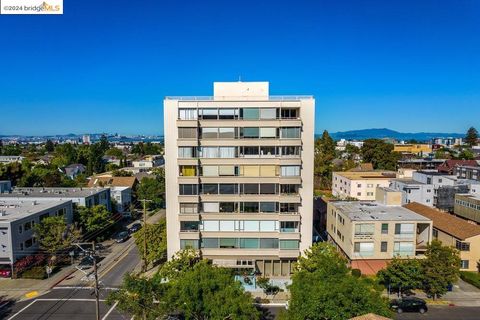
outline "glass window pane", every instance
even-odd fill
[[[297,240],[280,240],[280,249],[298,249],[299,247],[299,241]]]
[[[197,110],[195,109],[179,109],[179,119],[184,120],[197,120]]]
[[[235,224],[233,220],[224,220],[220,221],[220,231],[235,231]]]
[[[260,137],[265,138],[275,138],[276,136],[276,128],[260,128]]]
[[[201,109],[202,118],[205,119],[217,119],[218,115],[218,109]]]
[[[218,184],[203,184],[202,187],[202,193],[205,194],[218,194]]]
[[[259,221],[251,221],[248,220],[244,221],[244,231],[254,232],[258,232],[259,230]]]
[[[262,212],[266,212],[270,213],[272,212],[276,212],[276,202],[261,202],[260,205],[260,211]]]
[[[235,128],[219,128],[219,138],[225,139],[226,138],[235,138]]]
[[[235,184],[220,184],[219,187],[219,194],[236,194],[237,192],[237,185]]]
[[[220,210],[219,212],[234,212],[238,211],[235,209],[237,208],[236,203],[232,202],[221,202],[220,205]]]
[[[219,150],[219,158],[235,158],[235,147],[220,147]]]
[[[201,128],[202,135],[202,139],[216,139],[218,136],[218,128]]]
[[[242,248],[255,249],[259,248],[259,239],[257,238],[244,238],[240,239],[240,247]]]
[[[281,138],[285,138],[289,139],[300,138],[300,128],[296,127],[289,127],[285,128],[281,128]]]
[[[276,230],[275,225],[275,221],[260,221],[260,231],[265,232],[272,232]]]
[[[276,108],[264,108],[260,109],[260,118],[263,119],[276,119]]]
[[[235,119],[235,115],[237,114],[236,109],[226,109],[220,108],[219,111],[219,118],[222,119]]]
[[[219,247],[222,248],[235,248],[237,243],[237,239],[235,238],[220,238],[219,241]]]
[[[254,212],[259,212],[259,203],[257,202],[243,202],[241,208],[241,212],[245,212],[247,213]]]
[[[212,212],[217,213],[215,212],[220,212],[219,209],[219,203],[211,202],[204,202],[206,203],[202,203],[203,208],[203,212],[209,213],[207,212]]]
[[[219,166],[218,172],[220,176],[234,176],[235,174],[235,166]]]
[[[205,158],[218,158],[218,147],[201,147],[202,157]]]
[[[259,128],[257,127],[244,127],[246,128],[242,128],[243,137],[246,138],[259,138]]]
[[[299,176],[300,174],[300,166],[281,166],[281,175],[284,176]]]
[[[198,240],[182,239],[180,241],[180,245],[181,249],[198,249]]]
[[[260,184],[260,194],[276,194],[276,184]]]
[[[218,248],[219,246],[219,239],[217,238],[202,238],[202,248]]]
[[[243,190],[243,194],[258,194],[259,192],[259,185],[257,184],[243,184],[242,186]]]
[[[255,120],[259,119],[259,109],[257,108],[244,108],[243,111],[243,119],[250,120]]]
[[[260,248],[278,248],[278,239],[267,238],[264,238],[260,239]]]

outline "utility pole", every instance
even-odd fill
[[[146,202],[152,202],[152,200],[143,199],[141,200],[143,203],[143,229],[144,235],[143,233],[144,243],[144,252],[143,257],[144,263],[143,268],[143,272],[146,272],[147,270],[147,225]]]

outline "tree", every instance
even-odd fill
[[[470,127],[467,132],[466,134],[465,141],[469,146],[473,146],[477,145],[478,137],[478,132],[474,127]]]
[[[115,177],[129,177],[133,176],[133,173],[129,171],[121,170],[113,170],[112,172],[112,176]]]
[[[372,163],[374,169],[392,170],[396,170],[397,162],[400,158],[401,154],[393,151],[394,145],[379,139],[366,139],[361,149],[361,153],[364,163]]]
[[[106,135],[102,135],[98,143],[99,148],[102,152],[102,156],[104,155],[106,151],[110,148],[110,143],[109,145],[108,139]]]
[[[144,177],[141,181],[137,188],[137,199],[144,199],[153,200],[148,204],[151,209],[160,207],[163,202],[163,197],[165,190],[165,184],[163,179],[157,177],[153,178]]]
[[[53,262],[55,259],[55,254],[62,250],[69,248],[72,245],[73,241],[79,237],[79,231],[72,225],[67,225],[65,217],[61,216],[52,216],[44,218],[39,224],[34,224],[34,232],[37,239],[38,239],[40,248],[48,252],[52,257]]]
[[[380,270],[377,274],[379,281],[387,287],[388,287],[399,292],[422,288],[423,270],[421,261],[417,259],[401,259],[394,257],[392,261],[390,261],[385,269]]]
[[[141,230],[134,234],[135,242],[142,258],[145,257],[147,266],[163,259],[166,257],[167,244],[166,229],[166,219],[161,219],[158,223],[154,224],[149,224]],[[144,242],[145,236],[147,243],[147,250],[145,256],[145,249]]]
[[[188,249],[185,253],[181,253],[163,266],[158,274],[150,279],[130,275],[126,276],[120,289],[110,294],[108,298],[108,304],[118,303],[117,308],[138,318],[155,319],[163,319],[172,313],[181,315],[186,319],[196,319],[200,320],[207,319],[259,319],[260,315],[253,304],[253,300],[250,294],[246,293],[240,283],[234,279],[230,269],[213,266],[206,260],[199,260],[197,255]]]
[[[471,150],[467,149],[462,149],[462,150],[456,158],[460,159],[461,160],[473,160],[475,159],[475,155],[474,154]]]
[[[350,270],[346,265],[346,261],[336,250],[333,246],[327,243],[314,244],[306,253],[304,257],[300,257],[297,267],[292,277],[292,283],[289,287],[291,297],[288,310],[284,315],[285,319],[300,320],[309,319],[313,320],[318,319],[347,319],[370,312],[389,317],[390,313],[388,302],[368,279],[353,276]]]
[[[75,163],[77,158],[77,151],[73,145],[69,143],[64,143],[66,144],[60,144],[55,147],[55,157],[52,161],[52,165],[53,164],[57,167],[62,167]]]
[[[320,188],[327,189],[331,189],[332,167],[332,161],[335,157],[335,143],[326,130],[325,130],[320,138],[315,141],[314,171],[315,176],[316,180],[316,186]]]
[[[458,280],[460,265],[461,262],[458,250],[452,247],[446,246],[442,246],[441,242],[437,240],[433,240],[428,246],[425,253],[426,259],[422,260],[423,270],[423,290],[435,299],[447,292],[447,287]]]
[[[79,207],[77,212],[78,216],[77,218],[84,234],[97,237],[102,235],[97,232],[111,225],[114,221],[111,214],[104,205],[97,205],[89,208],[85,207]]]
[[[105,152],[105,155],[114,157],[119,158],[123,157],[123,151],[117,148],[113,147],[109,149]]]
[[[50,153],[51,151],[52,153],[55,149],[55,146],[53,142],[49,139],[46,142],[45,146],[45,150]]]

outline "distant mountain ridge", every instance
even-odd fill
[[[449,137],[456,138],[463,138],[466,134],[454,133],[432,133],[428,132],[408,133],[404,133],[393,130],[386,128],[373,128],[371,129],[353,130],[349,131],[330,133],[333,139],[338,140],[342,139],[351,140],[363,140],[371,138],[379,138],[377,139],[389,138],[399,140],[409,140],[428,141],[434,138],[445,138]]]

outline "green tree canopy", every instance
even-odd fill
[[[51,151],[52,153],[55,149],[55,144],[49,139],[48,138],[45,144],[45,150],[50,153]]]
[[[282,316],[286,319],[297,320],[311,319],[310,320],[322,319],[341,320],[372,312],[380,315],[389,316],[390,312],[387,300],[381,296],[381,292],[377,290],[371,282],[363,278],[353,276],[347,267],[346,262],[335,249],[334,247],[326,243],[320,243],[312,246],[311,250],[307,251],[305,257],[300,257],[296,271],[292,276],[292,283],[289,288],[291,296],[288,311]]]
[[[447,292],[447,286],[458,280],[460,265],[461,262],[459,252],[455,248],[448,246],[443,246],[441,242],[436,239],[429,244],[425,253],[426,259],[422,260],[423,270],[423,288],[425,292],[435,298],[444,294]]]
[[[166,226],[166,219],[161,219],[158,223],[154,224],[149,224],[145,227],[134,234],[135,242],[139,251],[141,256],[146,258],[147,266],[151,264],[161,260],[165,258],[166,254],[167,247]],[[146,236],[147,250],[145,255],[145,251],[144,240]]]
[[[165,182],[163,177],[158,176],[154,178],[144,177],[141,181],[137,188],[136,194],[138,199],[147,199],[153,201],[149,203],[149,208],[156,208],[160,207],[163,202],[165,190]]]
[[[97,236],[97,231],[104,229],[110,225],[114,222],[112,215],[106,208],[104,205],[97,205],[89,208],[85,207],[79,207],[77,214],[78,214],[77,218],[84,234]]]
[[[387,287],[390,286],[391,289],[401,291],[417,289],[422,287],[423,269],[422,262],[417,259],[400,259],[396,257],[391,261],[390,261],[385,269],[380,270],[377,274],[379,281]]]
[[[372,163],[374,169],[392,170],[396,170],[397,162],[400,158],[401,154],[393,151],[394,145],[386,142],[380,139],[366,139],[361,149],[361,153],[362,157],[364,163]]]
[[[315,141],[314,171],[316,183],[316,187],[320,188],[327,189],[331,188],[332,168],[333,166],[332,161],[335,157],[335,143],[326,130],[325,130],[320,138]]]
[[[478,132],[474,127],[470,127],[467,132],[465,137],[465,141],[468,145],[473,146],[474,146],[477,144],[478,138]]]

